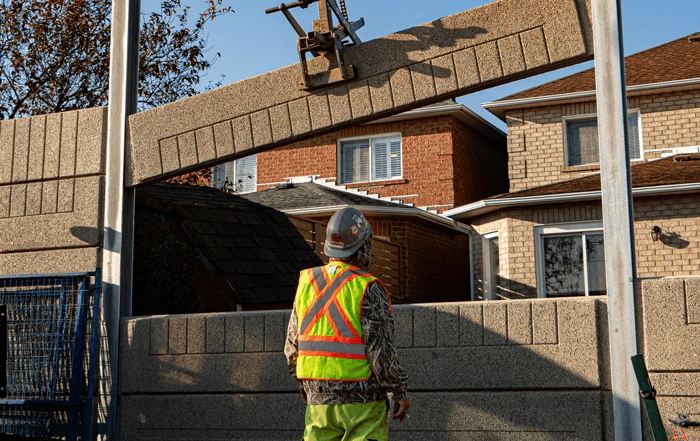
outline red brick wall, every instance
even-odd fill
[[[413,203],[417,206],[432,206],[445,205],[441,210],[449,209],[456,200],[469,202],[501,192],[505,181],[507,190],[506,156],[504,146],[494,147],[495,142],[489,140],[450,116],[358,126],[321,136],[280,149],[258,154],[258,185],[283,182],[287,177],[313,175],[318,175],[323,178],[335,178],[337,174],[337,141],[342,138],[398,133],[402,133],[403,159],[403,179],[355,185],[351,187],[364,189],[382,196],[392,196],[419,195],[401,199],[407,203]],[[499,179],[495,181],[488,176],[502,176],[506,181]],[[482,155],[486,162],[481,164]],[[459,196],[455,193],[459,187]],[[497,153],[502,148],[503,154]],[[493,173],[486,170],[492,168]]]
[[[508,154],[503,144],[499,143],[457,120],[452,120],[452,126],[454,151],[453,155],[454,171],[454,184],[455,206],[463,205],[483,199],[493,195],[508,192],[509,187],[508,178]]]

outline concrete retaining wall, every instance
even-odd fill
[[[402,424],[392,423],[392,440],[613,440],[606,298],[575,298],[399,306],[395,307],[396,341],[403,364],[410,376],[411,418]],[[122,322],[120,423],[122,440],[203,440],[226,439],[265,440],[298,440],[302,434],[304,405],[288,373],[282,351],[289,311],[153,317],[126,320]],[[638,308],[640,339],[664,419],[686,411],[697,419],[700,412],[700,293],[700,278],[643,280]]]
[[[400,306],[395,307],[397,345],[409,376],[413,406],[408,422],[393,425],[393,439],[412,440],[494,439],[543,440],[563,439],[602,440],[609,429],[610,401],[604,302],[596,299],[583,299]],[[301,437],[304,405],[287,371],[282,351],[289,312],[240,313],[142,318],[123,321],[120,375],[121,440],[168,439],[210,440],[214,439],[297,440]]]
[[[106,108],[89,109],[13,120],[0,121],[0,275],[94,271],[100,260],[103,228],[102,207],[104,180],[104,151],[106,132]]]

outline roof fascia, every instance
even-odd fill
[[[467,107],[461,104],[456,103],[452,104],[438,105],[419,108],[367,123],[367,125],[410,120],[429,117],[452,116],[456,118],[468,126],[485,133],[487,135],[500,141],[505,140],[507,136],[505,132],[489,122],[479,115]]]
[[[515,206],[531,205],[535,204],[539,205],[543,204],[558,203],[576,201],[596,200],[601,198],[601,190],[594,191],[571,193],[563,193],[557,194],[507,198],[497,199],[486,199],[446,211],[442,215],[455,219],[468,219],[504,208]],[[671,193],[700,192],[700,183],[688,183],[686,184],[677,184],[648,187],[640,187],[631,189],[633,196],[650,196],[667,194]]]
[[[341,205],[279,210],[286,214],[298,216],[316,216],[331,215],[343,208],[350,207],[357,209],[365,214],[399,216],[409,216],[418,217],[441,226],[464,233],[465,232],[460,226],[456,225],[454,220],[443,215],[435,214],[421,209],[409,207],[404,208],[398,207],[389,207],[362,205],[346,205]]]
[[[521,108],[536,107],[542,105],[552,105],[565,102],[586,101],[591,99],[595,99],[595,90],[587,91],[544,96],[482,103],[482,107],[489,111],[500,119],[505,121],[505,114],[507,110]],[[700,84],[700,78],[692,78],[690,79],[678,80],[640,85],[628,86],[627,89],[628,96],[636,96],[651,92],[659,93],[692,90],[697,89]]]

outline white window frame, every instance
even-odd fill
[[[562,117],[563,131],[564,153],[564,164],[568,167],[582,167],[594,165],[599,165],[599,162],[586,164],[576,165],[570,164],[569,157],[568,134],[568,122],[583,121],[594,119],[597,120],[597,116],[596,112],[591,114],[569,115]],[[644,147],[642,124],[641,109],[632,109],[628,111],[628,115],[635,114],[637,115],[638,123],[638,134],[640,149],[640,158],[631,159],[631,162],[636,162],[643,161],[645,156]]]
[[[223,187],[224,181],[218,182],[219,178],[216,174],[215,170],[217,166],[211,167],[212,173],[211,182],[211,186],[215,188],[220,189],[222,185]],[[254,190],[245,192],[241,191],[235,191],[236,194],[243,194],[252,193],[256,191],[257,187],[257,157],[255,160],[255,173],[253,177],[253,184],[251,184]],[[231,178],[235,180],[236,168],[238,164],[238,160],[234,160],[220,165],[231,163],[234,174]],[[237,184],[233,183],[235,189],[236,185]],[[256,156],[255,154],[250,156]],[[244,158],[251,157],[249,156]]]
[[[544,238],[550,236],[563,236],[577,234],[599,234],[604,233],[603,223],[599,221],[587,222],[557,224],[541,225],[535,226],[534,232],[535,240],[535,244],[537,283],[538,298],[547,298],[545,283],[544,264],[544,253],[543,246]],[[586,253],[584,253],[584,282],[585,296],[589,296],[588,283],[588,266]]]
[[[482,251],[483,273],[483,278],[484,300],[495,300],[496,297],[492,287],[494,285],[493,280],[494,276],[492,272],[489,245],[489,240],[498,239],[498,231],[492,231],[482,235]],[[499,245],[499,269],[500,267],[500,243]]]
[[[359,140],[367,140],[369,145],[370,176],[370,180],[353,182],[347,184],[356,184],[368,182],[374,182],[398,179],[403,179],[404,164],[403,143],[402,132],[394,132],[392,133],[386,133],[378,135],[360,136],[342,138],[337,139],[337,170],[338,182],[341,184],[346,184],[344,175],[342,169],[343,166],[342,143]],[[372,157],[372,140],[387,138],[395,138],[398,137],[401,147],[401,165],[400,176],[396,176],[389,178],[373,179],[374,171]]]

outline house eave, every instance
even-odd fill
[[[466,220],[492,212],[504,208],[529,205],[556,204],[557,203],[597,200],[601,198],[601,190],[594,191],[582,192],[507,198],[497,199],[487,199],[475,202],[474,203],[454,208],[443,213],[444,216],[460,220]],[[685,184],[677,184],[646,187],[640,187],[632,189],[632,196],[653,196],[666,194],[700,192],[700,183],[689,183]]]
[[[497,101],[482,103],[482,107],[489,111],[500,119],[505,121],[506,112],[509,110],[567,103],[595,100],[596,93],[595,90],[588,91],[568,93],[510,100]],[[627,96],[639,96],[650,92],[659,93],[692,90],[700,88],[700,78],[692,78],[690,79],[678,80],[630,86],[627,87]]]
[[[376,124],[411,120],[429,117],[452,116],[468,126],[476,130],[481,132],[494,139],[505,142],[506,137],[506,133],[467,107],[458,103],[453,104],[435,105],[416,109],[404,112],[399,114],[373,121],[366,124]]]
[[[442,215],[429,212],[421,209],[415,208],[388,207],[365,205],[354,205],[347,204],[341,205],[279,210],[287,214],[296,216],[307,217],[328,216],[332,215],[342,208],[351,207],[356,209],[366,214],[396,216],[406,216],[417,217],[461,233],[466,233],[463,228],[457,224],[455,220]]]

